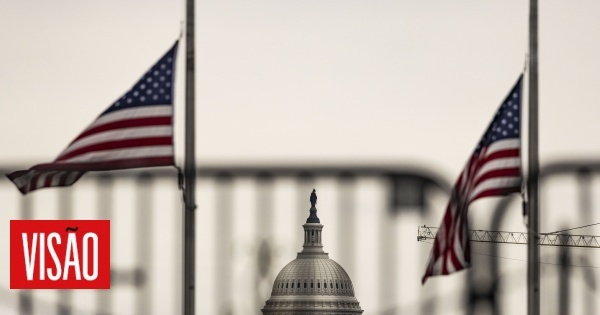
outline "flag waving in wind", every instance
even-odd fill
[[[71,142],[63,152],[51,163],[35,165],[28,170],[16,171],[6,175],[24,195],[39,188],[69,186],[73,184],[87,171],[101,171],[131,168],[174,165],[173,130],[173,89],[176,53],[178,44],[177,41],[170,50],[128,91],[116,101]]]
[[[512,90],[503,102],[452,189],[451,197],[442,221],[434,241],[433,246],[422,281],[423,284],[429,276],[446,275],[464,269],[470,265],[470,247],[468,238],[467,211],[470,204],[477,199],[485,197],[502,196],[515,192],[519,192],[521,188],[521,157],[520,153],[521,141],[520,119],[521,107],[521,96],[522,74]]]

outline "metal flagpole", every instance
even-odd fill
[[[185,132],[185,161],[184,214],[184,250],[183,261],[184,259],[183,290],[183,315],[195,315],[195,211],[196,207],[195,200],[195,183],[196,177],[195,154],[195,57],[194,30],[194,0],[186,0],[186,86]]]
[[[528,198],[528,248],[528,315],[540,315],[540,269],[539,230],[539,180],[538,141],[538,0],[530,0],[529,29],[529,137],[528,180],[527,184]]]

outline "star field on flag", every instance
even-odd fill
[[[100,171],[132,168],[174,165],[173,130],[173,91],[175,63],[178,41],[170,50],[142,76],[135,85],[107,109],[67,146],[53,162],[33,166],[28,170],[16,171],[6,175],[23,194],[45,187],[57,187],[73,185],[86,171]]]

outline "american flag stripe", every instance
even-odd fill
[[[498,140],[494,143],[490,144],[486,151],[486,154],[489,155],[498,151],[510,150],[511,149],[516,149],[520,150],[520,147],[521,143],[520,139],[504,139],[502,140]]]
[[[494,179],[501,177],[513,177],[520,178],[520,167],[515,167],[513,168],[503,168],[489,171],[478,177],[475,181],[475,186],[480,186],[487,185],[486,181]]]
[[[487,163],[481,167],[475,178],[477,182],[478,181],[486,177],[487,173],[494,172],[499,170],[510,169],[519,169],[521,165],[521,161],[519,157],[509,157],[499,160],[494,160]]]
[[[157,126],[168,126],[172,125],[172,117],[154,117],[132,118],[134,119],[116,121],[97,126],[82,133],[79,137],[74,140],[77,141],[86,137],[106,131],[124,129],[134,127]]]
[[[171,126],[147,126],[143,127],[126,128],[119,130],[111,130],[93,135],[79,140],[70,145],[67,149],[65,149],[58,159],[75,150],[101,143],[118,140],[139,139],[150,137],[172,137],[172,130]]]
[[[57,162],[74,161],[76,157],[92,153],[104,151],[108,151],[118,149],[124,149],[140,147],[172,145],[172,137],[145,137],[143,138],[139,138],[109,141],[98,143],[74,150],[72,150],[55,161]]]
[[[492,178],[488,179],[480,184],[471,192],[470,197],[470,201],[472,202],[478,199],[492,191],[502,191],[508,188],[516,187],[520,189],[521,177],[506,177],[504,176],[499,178]]]
[[[496,161],[494,160],[505,158],[517,157],[520,155],[520,151],[517,147],[516,149],[509,149],[501,151],[497,151],[487,155],[480,161],[482,162],[478,162],[478,166],[484,165],[491,161]]]
[[[467,211],[470,204],[476,200],[486,197],[501,196],[520,191],[521,187],[520,115],[521,107],[521,76],[507,97],[502,104],[471,157],[454,185],[441,225],[436,236],[422,281],[424,284],[429,276],[446,275],[467,268],[470,264],[470,245],[468,239],[468,232]]]
[[[171,117],[173,109],[172,105],[166,105],[162,106],[158,105],[148,106],[136,108],[127,108],[105,114],[94,121],[91,125],[87,127],[84,131],[94,128],[101,125],[113,122],[134,119],[139,118],[162,117]]]
[[[45,185],[44,187],[49,187],[58,186],[63,175],[67,173],[63,172],[52,172],[51,181],[49,185]]]
[[[514,186],[510,187],[506,187],[491,189],[489,189],[478,194],[475,199],[481,199],[479,198],[498,196],[503,196],[507,195],[511,193],[517,193],[521,192],[521,188],[520,185],[521,181],[520,178],[517,182],[516,178],[512,183]],[[509,184],[511,183],[507,183],[507,185]]]
[[[146,167],[174,165],[173,130],[173,87],[177,42],[173,47],[128,91],[105,111],[69,144],[53,162],[35,165],[26,171],[17,171],[6,175],[23,194],[43,187],[59,187],[73,185],[86,171],[99,171]]]
[[[29,170],[41,172],[60,171],[70,173],[82,169],[94,169],[94,171],[101,171],[125,169],[132,168],[149,167],[159,165],[161,166],[166,165],[173,165],[173,160],[172,156],[152,156],[154,157],[136,158],[126,158],[95,162],[77,162],[45,164],[40,164],[33,167]]]
[[[32,180],[32,183],[33,187],[43,187],[44,182],[45,184],[45,180],[46,176],[50,173],[39,173],[41,174],[37,174],[34,176],[34,180]]]
[[[63,161],[58,161],[52,165],[58,165],[58,166],[67,164],[89,162],[87,163],[100,162],[107,162],[128,159],[138,159],[151,156],[164,157],[173,156],[173,149],[172,145],[150,145],[150,146],[142,144],[140,147],[131,146],[127,148],[123,148],[104,150],[98,150],[82,154]]]
[[[478,164],[478,170],[474,177],[473,189],[469,196],[469,203],[483,197],[496,195],[502,193],[502,189],[509,189],[512,187],[516,187],[520,189],[521,177],[520,141],[517,139],[509,139],[507,140],[501,140],[494,142],[487,147],[483,158],[483,162]]]
[[[69,186],[80,178],[85,172],[54,172],[42,173],[34,171],[17,171],[7,175],[13,182],[21,192],[25,193],[39,188],[48,187],[58,187]],[[46,177],[42,177],[43,174]]]

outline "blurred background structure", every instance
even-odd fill
[[[417,241],[417,226],[425,224],[437,227],[447,201],[450,181],[433,172],[410,165],[206,165],[198,170],[197,256],[198,314],[236,315],[258,314],[269,296],[276,274],[302,246],[302,231],[300,227],[311,207],[308,199],[313,187],[319,190],[319,216],[329,224],[323,235],[327,240],[325,250],[342,265],[353,279],[356,295],[367,314],[512,314],[524,311],[524,306],[514,302],[525,299],[525,245],[472,243],[473,268],[450,277],[436,277],[422,288],[420,280],[431,245]],[[181,246],[182,207],[175,169],[87,174],[80,183],[68,189],[47,189],[22,197],[6,179],[0,183],[2,199],[11,199],[14,208],[0,214],[0,220],[4,217],[27,219],[60,218],[111,218],[112,238],[112,289],[108,291],[83,290],[63,291],[28,291],[8,290],[6,278],[1,282],[0,307],[2,314],[28,315],[123,314],[179,314],[181,303]],[[551,249],[542,247],[542,313],[547,314],[597,314],[596,280],[600,267],[597,250],[570,248]],[[545,166],[542,173],[543,210],[555,211],[552,203],[555,186],[561,190],[562,210],[575,220],[569,221],[546,214],[542,226],[556,226],[555,219],[566,228],[591,222],[599,217],[591,212],[598,196],[592,193],[600,171],[600,161],[577,162],[566,161]],[[471,224],[491,230],[527,231],[521,221],[520,198],[516,195],[488,203],[489,207],[471,211]],[[7,259],[0,262],[0,267],[7,268]]]

